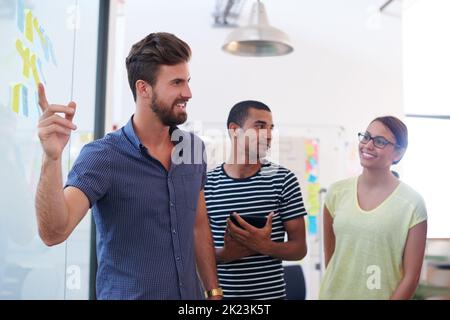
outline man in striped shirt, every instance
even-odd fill
[[[292,172],[282,166],[263,160],[271,142],[271,133],[274,126],[270,109],[263,103],[256,101],[242,101],[234,106],[230,112],[227,123],[232,143],[232,155],[230,160],[209,172],[205,189],[205,199],[214,240],[220,285],[224,291],[224,299],[282,299],[286,297],[283,273],[282,260],[301,260],[307,253],[304,218],[306,214],[298,181]],[[267,217],[265,226],[260,229],[241,219],[245,216],[254,216]],[[237,226],[229,219],[232,213],[241,227]],[[287,232],[287,241],[284,240]]]

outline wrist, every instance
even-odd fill
[[[227,250],[226,252],[225,247],[216,250],[216,257],[217,263],[225,263],[229,262],[229,258],[227,256]]]
[[[209,290],[205,290],[204,292],[205,298],[210,299],[208,298],[219,297],[223,297],[223,291],[219,286],[218,288],[214,288]]]
[[[60,163],[61,161],[61,155],[57,156],[53,155],[50,156],[45,153],[43,155],[43,162],[49,164]]]
[[[274,251],[274,242],[270,240],[268,240],[264,246],[262,251],[260,253],[264,255],[271,256],[273,255]]]

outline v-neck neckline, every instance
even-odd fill
[[[398,191],[403,182],[399,181],[398,185],[396,186],[392,192],[375,207],[369,210],[364,210],[366,209],[361,208],[359,201],[358,194],[358,183],[359,177],[356,177],[354,183],[354,195],[357,209],[361,212],[365,214],[369,214],[373,213],[385,205]]]

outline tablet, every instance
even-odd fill
[[[263,228],[266,225],[267,219],[266,217],[251,215],[240,215],[240,217],[248,223],[255,227],[259,228]],[[241,228],[243,227],[241,226],[240,226],[236,218],[231,214],[230,215],[230,220],[236,225]]]

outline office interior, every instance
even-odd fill
[[[263,0],[269,23],[288,35],[293,51],[282,55],[260,56],[241,56],[224,51],[223,46],[229,34],[249,23],[256,0],[210,0],[194,1],[172,0],[2,0],[0,4],[0,65],[2,69],[0,76],[0,144],[5,155],[0,158],[0,299],[44,299],[79,300],[95,299],[95,227],[89,213],[66,242],[53,247],[46,247],[39,238],[35,216],[34,201],[42,154],[36,132],[39,115],[34,84],[38,79],[46,83],[49,100],[62,103],[72,100],[78,103],[77,127],[64,154],[64,177],[84,145],[125,125],[134,112],[134,101],[127,81],[125,59],[132,45],[151,32],[164,31],[177,35],[191,46],[193,54],[190,64],[192,97],[188,107],[189,119],[183,127],[198,134],[206,143],[210,169],[224,161],[223,148],[227,143],[226,120],[230,109],[237,101],[251,99],[262,101],[271,107],[276,128],[271,158],[295,172],[300,182],[308,210],[307,227],[308,254],[302,261],[284,262],[284,266],[301,266],[302,277],[295,276],[289,285],[304,288],[303,299],[317,300],[324,269],[321,219],[324,197],[331,183],[360,173],[357,133],[364,130],[370,121],[380,115],[395,115],[408,124],[410,144],[403,160],[395,169],[401,178],[424,197],[428,213],[428,238],[423,268],[415,299],[450,299],[450,211],[445,204],[450,158],[446,140],[450,135],[450,45],[447,40],[450,27],[450,1],[443,0]],[[40,63],[26,71],[18,47],[27,45]]]

